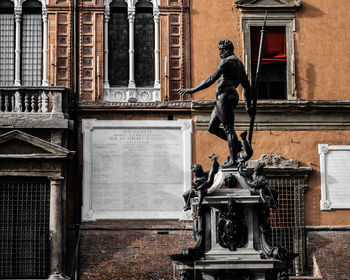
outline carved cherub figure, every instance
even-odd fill
[[[254,171],[251,178],[246,177],[246,181],[248,185],[258,191],[263,202],[267,204],[273,209],[277,208],[277,204],[278,192],[274,189],[268,186],[268,183],[264,173],[264,163],[260,162],[254,167]]]
[[[214,154],[208,158],[210,158],[212,162],[211,169],[205,172],[200,164],[194,164],[191,169],[194,176],[192,184],[191,190],[184,192],[183,197],[185,202],[184,211],[190,210],[190,199],[196,196],[199,197],[199,208],[201,205],[204,197],[207,193],[207,189],[213,184],[214,177],[217,172],[219,168],[219,164],[217,160],[219,157]]]

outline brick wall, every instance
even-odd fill
[[[313,275],[323,277],[323,279],[346,280],[350,279],[350,231],[313,231],[307,233],[308,254],[310,270],[311,270]]]
[[[151,279],[173,279],[174,269],[168,254],[180,253],[182,248],[189,247],[193,247],[191,224],[179,222],[153,221],[114,221],[110,222],[87,223],[82,226],[80,245],[80,280],[86,280],[90,279],[99,280],[112,280],[128,279],[132,280]]]

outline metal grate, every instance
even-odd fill
[[[0,86],[9,86],[13,85],[14,81],[14,14],[4,14],[0,13]]]
[[[41,84],[42,55],[42,21],[41,14],[31,14],[23,13],[23,24],[22,47],[22,84],[25,86],[40,86]]]
[[[44,178],[25,177],[0,177],[0,279],[13,278],[21,279],[30,278],[46,278],[49,274],[49,211],[50,185],[48,180]]]
[[[291,272],[294,274],[300,275],[304,272],[305,254],[304,219],[304,189],[305,181],[301,178],[273,178],[268,178],[269,186],[275,189],[279,192],[278,203],[278,207],[276,210],[272,210],[270,214],[271,234],[271,242],[273,246],[282,246],[290,252],[298,253],[299,255],[294,261],[294,266]]]

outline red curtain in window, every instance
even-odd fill
[[[286,63],[286,42],[285,27],[268,27],[265,34],[264,49],[263,53],[262,64],[269,64]],[[261,27],[251,27],[251,46],[252,64],[256,64],[258,59],[259,48],[261,33]]]

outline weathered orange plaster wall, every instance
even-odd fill
[[[305,196],[305,209],[306,225],[350,225],[350,217],[349,210],[320,211],[321,188],[320,185],[320,161],[318,153],[318,144],[345,145],[350,145],[350,131],[336,130],[338,131],[258,131],[254,132],[253,143],[254,154],[252,159],[257,159],[263,154],[278,154],[287,159],[294,158],[301,162],[301,166],[310,166],[313,170],[309,179],[309,189]],[[197,130],[194,135],[195,139],[194,152],[194,162],[202,164],[205,170],[210,169],[210,161],[207,157],[214,153],[220,156],[219,161],[221,165],[228,155],[228,150],[226,142],[207,132]]]
[[[350,99],[350,77],[349,73],[350,61],[350,1],[346,0],[331,1],[327,0],[303,0],[301,9],[296,12],[295,55],[297,95],[299,99],[321,100]],[[234,7],[234,0],[192,0],[191,5],[191,28],[192,86],[196,85],[214,71],[220,59],[216,45],[219,40],[227,38],[234,43],[236,54],[242,61],[243,57],[242,48],[242,31],[240,23],[240,11]],[[193,99],[215,99],[215,84],[209,88],[194,95]]]
[[[240,17],[239,12],[234,6],[234,1],[230,0],[193,0],[191,3],[191,32],[192,86],[196,85],[214,71],[220,60],[217,44],[220,40],[227,39],[231,40],[235,47],[235,53],[242,60],[242,34],[240,24]],[[197,93],[192,97],[195,99],[215,99],[215,87],[214,85],[208,89]]]
[[[324,0],[303,0],[301,9],[296,14],[296,28],[295,41],[297,80],[298,97],[301,99],[318,99],[322,100],[345,99],[350,99],[350,77],[349,73],[350,65],[350,1],[346,0],[338,0],[334,1]]]

